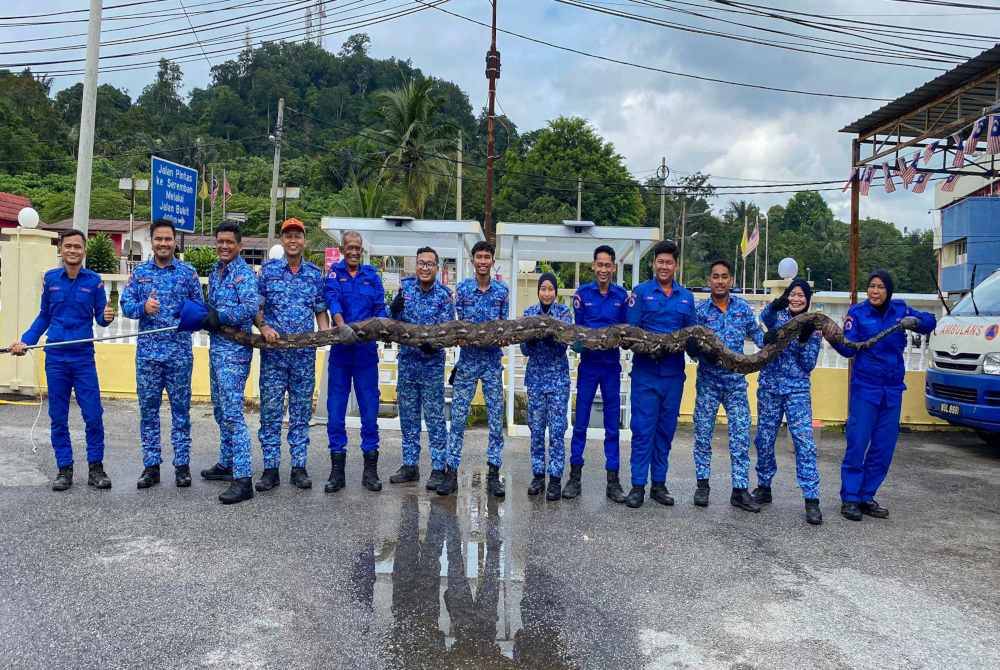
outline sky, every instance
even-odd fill
[[[674,177],[699,171],[711,174],[717,186],[774,180],[795,181],[847,179],[850,163],[850,136],[837,131],[886,103],[790,94],[698,81],[594,59],[499,33],[502,73],[498,86],[498,110],[508,115],[523,133],[559,116],[583,116],[615,147],[638,180],[652,176],[664,156]],[[546,0],[498,0],[498,26],[503,29],[614,59],[691,74],[776,87],[893,99],[936,77],[940,71],[839,59],[671,29]],[[258,13],[247,25],[261,33],[284,30],[291,39],[301,36],[306,1],[248,0],[148,0],[133,7],[109,8],[135,0],[105,0],[104,41],[170,30],[189,31],[172,39],[152,39],[102,49],[102,56],[146,49],[189,59],[182,64],[187,89],[208,84],[210,66],[231,57],[211,51],[241,47],[243,25],[213,31],[200,26],[209,22]],[[489,40],[489,29],[432,8],[362,28],[357,21],[422,5],[414,0],[334,0],[327,3],[325,47],[335,53],[349,33],[368,32],[372,41],[371,56],[408,60],[428,74],[457,83],[469,95],[475,113],[487,103],[484,56]],[[987,36],[1000,34],[1000,2],[975,0],[975,4],[996,4],[998,12],[946,7],[906,0],[755,0],[757,5],[836,16],[875,28],[886,23]],[[84,37],[55,37],[86,33],[85,12],[16,21],[7,17],[87,8],[86,0],[7,0],[0,9],[0,39],[3,63],[83,58],[83,49],[27,54],[23,49],[82,44]],[[750,28],[677,13],[678,9],[789,32],[845,40],[852,38],[781,21],[724,12],[722,4],[709,0],[585,0],[593,6],[742,35],[766,36]],[[861,216],[891,220],[900,228],[921,229],[931,226],[932,189],[920,196],[903,191],[897,180],[897,192],[885,195],[878,186],[862,201]],[[99,81],[124,88],[135,98],[152,77],[156,67],[102,74]],[[440,7],[488,24],[490,0],[451,0]],[[936,45],[910,37],[872,32],[876,39],[970,56],[980,49]],[[849,218],[849,195],[836,191],[823,193],[838,219]],[[740,196],[764,207],[785,203],[791,194]],[[209,55],[177,45],[192,42],[188,16]],[[81,80],[78,74],[56,75],[54,91]],[[118,64],[155,61],[160,53],[104,62]],[[849,47],[840,54],[875,59],[868,49]],[[79,64],[36,66],[35,70],[75,70]],[[14,27],[11,23],[61,20],[76,22]],[[951,41],[988,48],[989,43],[949,37]],[[129,20],[106,19],[138,12],[146,16]],[[716,198],[712,207],[724,210],[729,198]],[[282,21],[296,22],[266,30],[263,26]],[[791,42],[796,38],[772,34],[769,38]],[[945,70],[954,65],[920,63]],[[199,16],[198,11],[232,8]]]

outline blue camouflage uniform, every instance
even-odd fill
[[[631,415],[630,428],[632,433],[630,465],[632,485],[644,487],[649,476],[654,484],[664,484],[667,478],[669,453],[676,428],[685,379],[685,362],[683,353],[672,353],[657,357],[635,353],[631,374]],[[669,333],[695,324],[695,300],[692,293],[676,281],[672,283],[671,295],[667,296],[654,278],[637,285],[627,300],[627,323],[655,333]]]
[[[460,464],[464,435],[469,409],[478,381],[482,381],[484,399],[488,415],[489,435],[487,457],[488,463],[498,467],[502,465],[504,402],[502,383],[502,353],[500,347],[484,347],[466,346],[460,348],[460,356],[456,366],[454,382],[447,466],[457,470]],[[507,319],[509,311],[509,288],[502,282],[492,279],[486,291],[479,290],[476,279],[470,278],[462,281],[456,288],[456,311],[459,320],[476,323]]]
[[[732,488],[748,488],[750,414],[747,393],[747,383],[744,375],[724,369],[721,365],[702,359],[698,365],[696,385],[697,393],[694,414],[694,457],[697,480],[710,478],[713,433],[720,404],[725,408],[728,427]],[[759,347],[763,347],[763,333],[748,302],[741,297],[729,295],[727,309],[723,312],[708,298],[697,303],[697,323],[713,330],[729,350],[739,353],[743,352],[745,339],[751,339]]]
[[[402,436],[402,464],[414,466],[419,463],[421,422],[421,414],[427,426],[431,462],[433,470],[444,470],[446,466],[447,442],[447,427],[444,416],[444,375],[445,351],[441,349],[428,354],[415,347],[401,346],[398,359],[397,393]],[[426,325],[443,323],[455,319],[455,307],[451,291],[437,280],[428,291],[423,289],[416,277],[408,277],[401,280],[400,290],[405,305],[398,318],[403,322]]]
[[[377,341],[367,341],[354,344],[331,346],[328,371],[329,384],[327,400],[328,419],[327,430],[331,454],[345,452],[347,444],[346,424],[345,419],[352,382],[358,404],[361,421],[361,450],[366,453],[379,449],[378,412],[380,400]],[[375,317],[386,317],[385,294],[379,273],[372,265],[361,264],[353,277],[348,270],[346,260],[342,260],[330,268],[325,283],[325,298],[332,317],[339,313],[347,324]]]
[[[870,503],[888,473],[898,436],[905,372],[905,366],[902,353],[905,348],[907,335],[901,331],[884,338],[869,349],[857,350],[840,346],[835,347],[842,355],[854,358],[850,384],[848,419],[845,429],[846,449],[841,471],[841,497],[843,502]],[[906,317],[915,317],[919,322],[918,332],[925,334],[932,332],[936,326],[936,318],[932,314],[912,309],[902,300],[892,298],[882,312],[866,301],[853,305],[848,312],[844,325],[845,339],[854,342],[867,340]]]
[[[191,332],[179,331],[139,335],[136,351],[136,380],[140,414],[140,433],[144,467],[161,465],[160,410],[164,388],[168,395],[171,411],[171,439],[174,467],[189,465],[191,440],[190,407],[193,358]],[[120,299],[121,312],[129,318],[138,320],[141,331],[177,326],[180,321],[180,308],[185,300],[204,302],[199,277],[192,266],[172,258],[167,266],[160,268],[152,258],[134,269]],[[154,291],[160,306],[156,315],[146,314],[144,305]]]
[[[619,348],[606,350],[583,350],[577,372],[576,412],[571,443],[571,465],[584,465],[583,455],[592,406],[596,391],[600,388],[603,406],[605,468],[610,471],[619,471],[619,438],[621,369]],[[574,296],[574,318],[577,325],[593,328],[600,328],[625,323],[628,295],[623,287],[611,283],[606,294],[601,294],[595,281],[581,286]]]
[[[45,362],[51,440],[58,468],[73,465],[73,455],[68,424],[70,393],[74,390],[85,424],[88,463],[102,462],[104,451],[103,411],[92,343],[46,348]],[[20,341],[33,346],[47,330],[47,343],[93,338],[93,321],[107,327],[103,314],[107,301],[102,280],[98,274],[86,268],[81,268],[75,280],[70,278],[62,266],[45,272],[39,313]]]
[[[219,465],[232,468],[234,479],[252,477],[252,470],[250,438],[244,415],[244,394],[252,357],[252,348],[237,343],[216,333],[210,335],[210,380],[215,419],[219,427],[221,439]],[[242,257],[238,256],[227,264],[218,262],[209,277],[207,305],[217,311],[222,325],[236,328],[250,334],[253,320],[259,308],[259,296],[257,288],[257,278],[253,270]]]
[[[561,478],[563,473],[565,457],[565,434],[567,427],[567,411],[569,396],[569,368],[566,352],[567,346],[551,338],[521,343],[520,348],[522,354],[528,357],[525,373],[525,383],[528,399],[528,420],[531,438],[530,447],[533,474]],[[572,323],[569,307],[554,302],[546,315],[567,323]],[[524,317],[539,316],[544,314],[540,304],[535,304],[524,310]],[[546,427],[549,435],[548,467],[546,471],[545,444]]]
[[[757,457],[756,471],[759,485],[770,487],[777,470],[775,455],[775,444],[783,415],[787,418],[788,429],[795,449],[797,483],[806,499],[817,499],[819,495],[819,476],[816,460],[816,446],[813,436],[810,388],[810,374],[816,365],[822,341],[820,332],[813,332],[808,341],[802,344],[796,336],[777,358],[760,371],[758,381],[757,405],[758,415],[758,426],[755,438]],[[761,320],[770,331],[781,328],[793,317],[788,309],[775,310],[769,305],[761,312]]]
[[[287,392],[289,421],[288,438],[292,468],[302,468],[306,465],[315,378],[316,348],[261,349],[260,390],[260,424],[258,435],[262,448],[264,469],[279,468],[281,457],[281,431],[285,397]],[[269,260],[263,264],[258,281],[258,290],[262,304],[264,323],[281,335],[314,332],[315,317],[328,311],[324,296],[322,269],[304,259],[296,271],[292,271],[287,261],[283,258]]]

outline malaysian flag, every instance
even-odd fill
[[[891,169],[887,161],[883,163],[884,181],[884,189],[886,193],[893,193],[896,189],[892,177],[891,173]]]
[[[936,153],[938,149],[940,144],[940,140],[934,140],[933,142],[925,147],[923,154],[923,160],[925,164],[930,160],[934,153]]]
[[[853,183],[858,176],[859,168],[853,168],[851,173],[848,179],[842,188],[842,192],[845,192],[850,189]]]
[[[996,154],[1000,153],[1000,115],[992,115],[990,118],[989,130],[987,144],[987,150],[989,154]]]
[[[964,152],[969,155],[976,154],[979,140],[985,129],[987,120],[985,116],[976,121],[964,145]]]
[[[224,203],[228,203],[233,194],[228,181],[224,176],[223,185],[223,193]]]
[[[213,207],[215,202],[219,189],[219,183],[217,179],[213,174],[211,181],[210,201]]]
[[[929,182],[929,178],[927,173],[920,173],[916,176],[913,187],[912,192],[918,194],[924,192]]]
[[[919,157],[915,158],[911,168],[904,157],[900,156],[897,160],[897,171],[901,177],[904,188],[908,188],[916,172],[916,160],[919,160]]]
[[[874,168],[870,167],[866,167],[860,179],[860,195],[868,198],[870,189]]]
[[[944,181],[940,188],[941,192],[953,192],[960,176],[956,174],[952,174]]]
[[[748,255],[758,247],[760,239],[759,222],[758,221],[751,235],[749,236],[744,253],[744,256]]]
[[[952,147],[955,152],[952,164],[952,167],[959,168],[964,167],[965,157],[961,132],[953,134],[950,139]]]

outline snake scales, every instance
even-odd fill
[[[588,349],[609,349],[619,347],[654,356],[683,352],[689,339],[703,352],[715,356],[724,368],[744,374],[760,370],[779,355],[797,336],[803,326],[810,323],[831,344],[859,350],[866,349],[895,332],[916,327],[916,320],[905,319],[864,342],[848,342],[840,325],[826,315],[816,312],[799,315],[788,322],[778,331],[776,340],[753,354],[746,354],[729,350],[713,331],[703,326],[690,326],[668,334],[657,334],[634,326],[618,325],[596,329],[568,324],[548,316],[537,316],[480,323],[453,321],[435,325],[417,325],[386,318],[373,318],[349,324],[359,341],[378,340],[412,346],[429,345],[436,348],[459,346],[505,346],[540,339],[551,338],[568,345],[578,342]],[[220,334],[241,344],[258,348],[280,349],[314,347],[345,343],[349,335],[336,329],[283,336],[273,343],[266,342],[262,336],[224,327]]]

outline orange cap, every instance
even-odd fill
[[[305,228],[303,222],[296,218],[289,218],[284,221],[281,226],[281,231],[282,233],[288,230],[297,229],[305,233]]]

